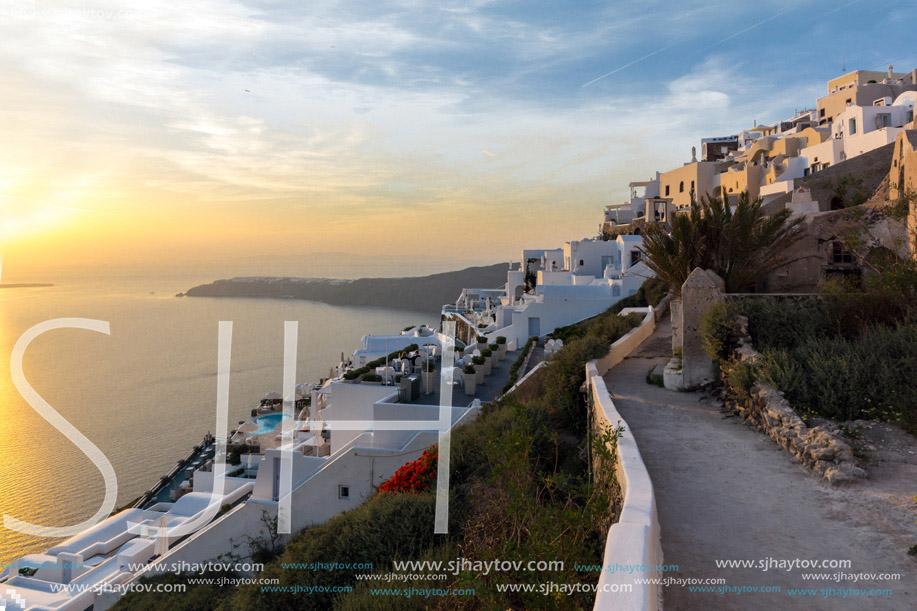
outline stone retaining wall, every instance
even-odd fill
[[[756,380],[751,388],[747,399],[738,398],[731,392],[723,399],[726,409],[753,423],[779,445],[804,464],[823,476],[832,484],[844,483],[866,476],[866,472],[858,465],[850,446],[836,423],[819,418],[814,426],[808,427],[790,405],[781,392],[761,380]],[[736,318],[735,329],[730,337],[736,362],[754,364],[761,356],[752,343],[752,339],[748,333],[748,318],[740,315]],[[734,366],[734,362],[721,362],[721,370],[724,380],[729,369]]]

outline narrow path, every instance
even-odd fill
[[[724,578],[730,588],[780,587],[780,592],[697,593],[676,584],[665,588],[665,611],[739,609],[782,609],[829,610],[864,609],[912,611],[917,608],[917,559],[906,554],[907,547],[915,544],[914,511],[909,497],[892,498],[870,489],[870,481],[835,489],[794,460],[767,437],[720,411],[719,402],[701,393],[678,393],[647,384],[644,376],[656,363],[665,363],[671,353],[670,325],[666,319],[636,353],[608,372],[604,378],[617,408],[633,432],[655,487],[665,564],[678,565],[678,570],[664,575],[679,578]],[[848,568],[802,569],[717,568],[716,560],[768,560],[850,560]],[[857,581],[807,580],[801,576],[806,573],[899,573],[899,581],[863,580]],[[849,589],[891,588],[892,596],[855,596]],[[819,594],[790,596],[788,588],[819,588]],[[834,588],[835,593],[825,596],[824,588]],[[917,481],[912,482],[913,494],[917,494]]]

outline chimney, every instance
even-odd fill
[[[913,84],[917,84],[917,69],[912,69],[911,74],[910,72],[911,83]]]
[[[888,79],[890,82],[893,81],[893,67],[894,66],[890,65],[888,67]]]

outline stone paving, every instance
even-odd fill
[[[911,498],[883,493],[882,481],[868,480],[844,487],[833,487],[793,459],[767,437],[721,411],[719,402],[702,393],[669,391],[645,382],[646,373],[657,364],[664,364],[671,355],[670,329],[667,318],[638,351],[608,372],[604,378],[616,406],[634,434],[655,488],[665,563],[678,565],[678,570],[665,575],[680,578],[725,578],[729,587],[779,587],[781,592],[695,593],[682,586],[665,587],[665,611],[739,609],[872,610],[917,610],[917,560],[905,551],[916,542]],[[803,580],[803,570],[717,568],[716,560],[764,560],[768,559],[851,560],[851,567],[816,569],[815,573],[901,573],[900,581],[864,580],[857,583]],[[848,589],[891,588],[892,596],[854,596]],[[790,596],[788,588],[815,588],[819,594]],[[824,596],[824,587],[847,592]]]

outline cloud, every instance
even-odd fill
[[[388,228],[376,220],[396,218],[415,229],[443,217],[470,229],[492,222],[496,228],[545,227],[544,231],[591,232],[608,198],[624,197],[626,183],[683,162],[701,137],[737,132],[754,121],[773,121],[796,107],[812,104],[825,79],[806,50],[823,52],[836,33],[800,38],[794,24],[763,21],[796,5],[783,1],[752,6],[691,1],[677,3],[652,0],[639,7],[603,3],[537,8],[528,3],[487,1],[433,4],[402,0],[367,3],[351,1],[190,0],[179,5],[153,0],[121,14],[110,0],[84,0],[77,10],[45,0],[42,12],[13,11],[0,20],[0,76],[6,84],[0,126],[8,135],[0,156],[0,192],[25,198],[20,209],[64,207],[137,216],[183,218],[197,210],[213,223],[227,217],[264,234],[279,226],[333,242]],[[800,61],[774,64],[775,52],[784,52],[789,39]],[[714,53],[686,59],[680,49],[701,48],[718,39]],[[859,19],[851,37],[867,36],[865,21]],[[877,61],[902,51],[876,48]],[[822,1],[815,9],[827,11],[834,5]]]

